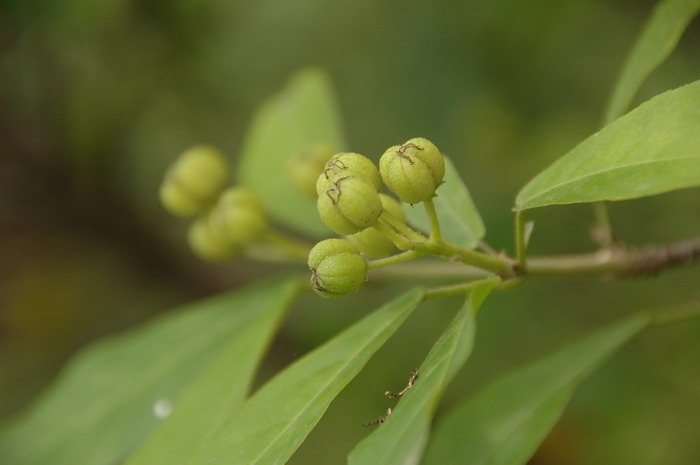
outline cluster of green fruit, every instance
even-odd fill
[[[308,252],[309,246],[296,247],[307,260],[312,273],[311,288],[324,297],[341,297],[353,292],[367,279],[368,258],[380,259],[394,254],[403,244],[396,238],[425,239],[407,226],[405,213],[399,201],[380,192],[382,181],[404,203],[430,202],[444,178],[445,168],[444,158],[435,145],[423,138],[414,138],[401,145],[390,147],[381,157],[378,168],[371,160],[359,154],[347,152],[335,154],[323,144],[318,144],[291,161],[290,170],[292,181],[299,190],[316,198],[319,215],[328,228],[347,239],[329,239],[319,242]],[[225,187],[229,176],[227,163],[220,151],[208,146],[196,146],[184,152],[166,172],[160,191],[161,204],[173,215],[193,219],[188,236],[190,248],[202,259],[215,262],[234,259],[256,244],[267,241],[288,251],[296,245],[271,229],[262,206],[254,194],[243,187]]]
[[[167,171],[160,188],[160,197],[162,205],[173,215],[184,218],[194,218],[189,228],[188,241],[191,248],[202,259],[215,262],[227,260],[240,256],[246,247],[263,237],[268,229],[268,224],[262,207],[255,195],[243,187],[226,187],[229,176],[228,164],[223,155],[217,149],[207,146],[196,146],[184,152]]]
[[[340,235],[348,235],[348,240],[338,239],[327,239],[316,244],[309,255],[308,264],[312,272],[311,285],[318,294],[327,297],[341,297],[353,292],[366,280],[367,263],[364,257],[384,257],[393,253],[399,245],[392,241],[393,233],[400,236],[406,225],[406,217],[401,205],[394,198],[380,193],[382,182],[405,203],[413,204],[431,200],[444,178],[445,165],[443,156],[434,144],[423,138],[414,138],[401,145],[391,147],[380,157],[379,170],[370,159],[356,153],[342,153],[334,155],[326,164],[316,183],[317,206],[320,217],[329,228]]]

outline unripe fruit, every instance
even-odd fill
[[[381,233],[372,228],[368,229],[347,237],[365,256],[375,258],[385,257],[391,255],[396,249],[394,243]],[[405,213],[399,203],[393,198],[384,194],[379,195],[384,211],[400,221],[405,223],[406,219]]]
[[[162,205],[173,215],[184,217],[188,217],[200,212],[211,206],[224,188],[228,178],[228,166],[224,157],[217,149],[207,146],[196,146],[183,152],[167,171],[160,187],[160,197]]]
[[[375,224],[382,211],[382,205],[378,193],[370,184],[356,177],[346,177],[337,179],[330,188],[317,198],[317,206],[320,217],[328,227],[336,233],[346,235],[356,233]]]
[[[188,242],[190,247],[197,256],[206,261],[217,262],[228,260],[236,257],[241,252],[240,247],[228,241],[219,228],[212,224],[210,215],[206,214],[193,221],[188,232]]]
[[[444,158],[436,146],[426,139],[422,138],[414,138],[402,145],[390,147],[382,156],[380,160],[380,171],[382,179],[389,189],[394,193],[404,202],[411,204],[418,203],[432,198],[443,180],[445,169]]]
[[[365,260],[360,254],[358,249],[349,242],[341,239],[329,239],[320,242],[313,247],[309,254],[308,264],[312,273],[311,285],[315,292],[324,297],[342,297],[356,291],[367,278],[367,265]]]
[[[263,208],[253,193],[247,189],[242,187],[228,188],[221,196],[210,214],[212,224],[226,240],[236,246],[243,246],[260,238],[268,228]]]
[[[316,187],[317,196],[321,196],[325,192],[332,187],[334,182],[339,178],[352,176],[361,179],[370,184],[378,193],[381,187],[381,178],[378,170],[375,164],[365,156],[355,153],[345,152],[334,155],[327,163],[323,171],[317,180]]]
[[[316,185],[318,177],[326,168],[326,164],[334,153],[327,144],[319,143],[293,158],[289,166],[289,174],[292,182],[298,191],[311,198],[315,199],[317,196]]]

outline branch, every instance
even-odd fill
[[[626,278],[652,275],[671,267],[692,263],[700,257],[700,237],[697,237],[668,244],[650,245],[639,247],[633,247],[620,245],[586,254],[567,255],[547,257],[532,257],[528,259],[527,275],[534,276],[580,275],[588,276],[593,275],[608,275],[614,277]]]

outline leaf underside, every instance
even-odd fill
[[[302,358],[280,373],[246,401],[235,416],[224,424],[192,460],[191,464],[229,463],[255,465],[285,463],[320,419],[330,403],[419,304],[424,294],[423,289],[415,289],[385,305]]]
[[[458,463],[462,465],[521,465],[527,462],[559,418],[575,389],[587,376],[616,351],[650,323],[650,314],[642,312],[598,330],[582,339],[513,372],[494,382],[447,414],[438,424],[426,455],[425,465],[442,465],[448,463]]]
[[[284,89],[261,106],[254,117],[241,152],[239,170],[239,182],[254,191],[263,204],[267,212],[276,220],[301,232],[317,237],[328,234],[329,230],[321,221],[316,210],[315,201],[306,197],[294,186],[288,173],[290,164],[294,158],[319,143],[327,144],[333,151],[341,152],[345,146],[339,114],[332,87],[326,74],[316,69],[306,69],[295,74]]]
[[[458,371],[466,362],[472,352],[475,330],[475,315],[481,305],[493,288],[500,280],[496,278],[490,278],[477,285],[472,291],[461,309],[435,344],[419,369],[419,376],[414,385],[401,399],[387,421],[358,444],[348,457],[348,465],[365,465],[418,464],[429,435],[431,419],[444,389]]]
[[[172,413],[157,427],[144,443],[127,461],[125,465],[185,465],[202,445],[203,441],[214,433],[224,421],[233,416],[244,402],[261,359],[267,347],[298,288],[297,280],[289,280],[284,287],[260,289],[260,293],[270,293],[255,305],[237,311],[246,311],[251,317],[247,324],[228,334],[229,343],[183,391],[174,404]]]
[[[201,301],[167,313],[138,328],[96,343],[82,351],[71,361],[58,380],[23,418],[3,431],[0,437],[0,463],[19,465],[110,465],[119,461],[138,445],[160,422],[153,413],[155,404],[161,402],[177,407],[176,401],[183,390],[214,360],[230,345],[232,337],[253,327],[269,312],[280,312],[286,307],[297,287],[296,280],[275,280]],[[241,360],[243,383],[247,386],[260,350],[255,345],[250,348],[251,360]]]

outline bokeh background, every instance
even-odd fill
[[[255,107],[280,88],[293,72],[310,65],[326,69],[335,84],[350,148],[376,160],[386,147],[418,135],[430,138],[458,164],[487,225],[487,239],[495,248],[512,248],[512,198],[526,181],[599,127],[604,104],[624,58],[654,3],[649,0],[534,0],[401,2],[296,0],[225,1],[221,0],[3,0],[0,6],[0,413],[5,419],[20,413],[51,381],[74,352],[97,338],[131,327],[178,304],[239,286],[279,270],[245,260],[227,266],[202,264],[186,249],[184,225],[166,215],[157,204],[157,188],[166,165],[181,151],[194,143],[209,142],[223,149],[234,165]],[[581,387],[558,426],[532,460],[532,464],[694,464],[700,462],[700,323],[692,322],[647,332],[622,351]],[[670,305],[698,296],[700,268],[696,266],[633,282],[535,282],[515,292],[494,296],[481,313],[475,355],[445,394],[444,409],[500,375],[597,326],[636,309]],[[290,464],[340,464],[353,445],[368,432],[358,425],[379,416],[390,404],[380,393],[402,387],[410,369],[417,367],[461,301],[452,299],[423,306],[341,395]],[[329,302],[308,294],[294,306],[263,367],[258,384],[410,283],[368,286],[352,299]],[[611,205],[617,236],[632,243],[661,242],[697,234],[700,229],[700,206],[697,189]],[[530,246],[533,254],[591,250],[592,210],[585,205],[535,210],[536,229]],[[700,25],[696,20],[686,32],[677,50],[643,87],[636,103],[662,91],[700,78]]]

